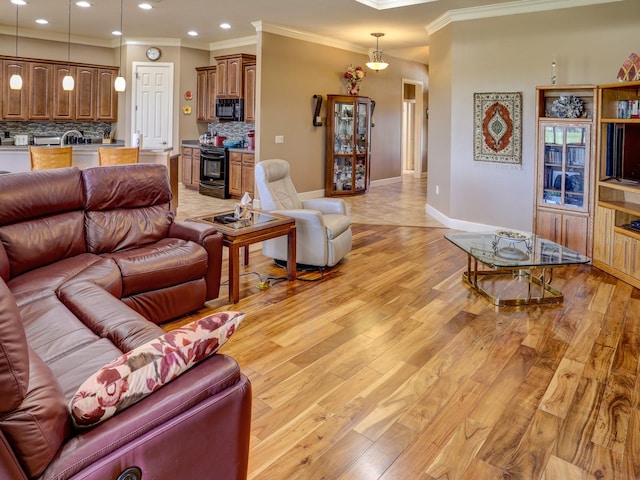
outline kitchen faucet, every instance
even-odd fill
[[[60,143],[62,146],[66,144],[66,137],[70,135],[74,135],[83,138],[83,134],[80,131],[76,130],[69,130],[65,132],[64,132],[62,136],[61,135]]]

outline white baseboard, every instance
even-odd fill
[[[447,227],[456,230],[476,232],[489,231],[494,231],[502,227],[454,219],[450,218],[445,215],[430,205],[426,204],[425,209],[426,213],[434,218]]]

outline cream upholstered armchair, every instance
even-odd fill
[[[263,211],[287,215],[296,219],[296,264],[319,267],[334,266],[352,249],[352,234],[350,226],[350,219],[347,214],[345,202],[341,199],[329,198],[320,198],[301,201],[291,179],[289,165],[285,160],[271,159],[258,162],[255,167],[255,183],[260,201],[260,206]],[[286,263],[287,255],[287,240],[285,236],[263,242],[263,255]]]

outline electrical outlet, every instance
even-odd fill
[[[279,136],[275,136],[275,143],[278,144],[284,143],[284,136],[278,135]]]
[[[439,185],[436,185],[435,187],[435,191],[436,195],[439,195]]]

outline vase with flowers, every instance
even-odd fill
[[[359,66],[355,67],[351,64],[344,73],[344,77],[347,85],[347,90],[350,95],[358,95],[362,79],[366,76],[366,72]]]

